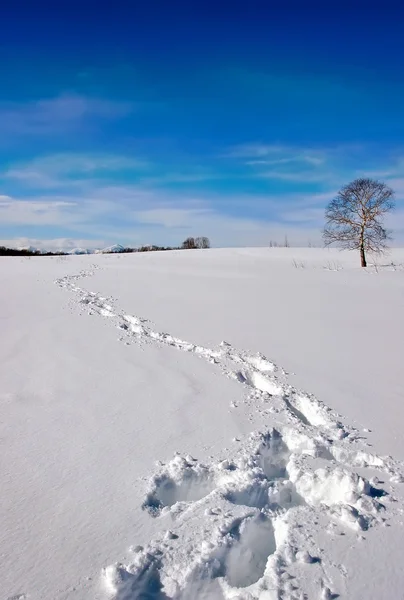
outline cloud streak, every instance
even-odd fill
[[[107,244],[116,242],[131,245],[153,243],[178,246],[187,235],[207,235],[215,245],[267,245],[270,239],[280,242],[286,233],[293,246],[310,240],[320,245],[325,206],[337,192],[340,185],[357,175],[355,170],[348,171],[330,158],[326,151],[315,153],[308,148],[278,146],[260,147],[252,152],[266,153],[264,157],[247,161],[245,155],[229,158],[230,166],[217,156],[205,165],[200,161],[180,166],[172,160],[158,163],[149,156],[131,156],[127,154],[89,153],[59,153],[13,164],[0,176],[1,190],[7,194],[0,197],[0,233],[3,238],[28,237],[29,229],[34,227],[49,228],[48,239],[56,239],[55,229],[62,239],[102,239]],[[403,163],[398,160],[391,166],[381,160],[380,167],[391,175],[389,182],[400,197],[404,196],[404,174],[401,170]],[[402,241],[404,228],[402,212],[398,211],[392,227]]]
[[[312,148],[303,149],[300,147],[274,144],[252,143],[237,145],[227,151],[223,156],[229,158],[247,159],[246,164],[254,165],[261,164],[271,164],[300,163],[298,162],[307,163],[316,166],[323,164],[326,160],[326,153]]]
[[[63,94],[56,97],[36,100],[26,103],[0,103],[0,127],[3,134],[23,135],[36,136],[41,135],[45,136],[68,133],[88,122],[98,120],[116,120],[127,116],[133,111],[134,107],[131,103],[111,101],[100,98],[69,94]]]
[[[37,225],[42,226],[59,225],[63,223],[73,224],[82,220],[82,216],[77,209],[78,205],[76,202],[65,199],[36,199],[32,200],[26,199],[18,199],[7,196],[0,196],[0,221],[3,226],[8,225]]]
[[[31,187],[55,188],[60,187],[84,185],[87,180],[101,175],[105,178],[108,174],[112,178],[116,178],[127,172],[147,171],[149,167],[149,162],[128,156],[97,153],[88,154],[82,153],[62,153],[38,158],[6,169],[0,176],[4,179],[18,182]]]

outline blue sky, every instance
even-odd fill
[[[146,6],[118,1],[107,5],[71,1],[66,9],[42,2],[25,2],[3,9],[0,67],[0,242],[15,245],[30,243],[41,247],[64,248],[110,244],[178,244],[189,235],[208,235],[215,246],[268,245],[270,240],[282,241],[286,233],[293,246],[319,242],[325,205],[341,185],[360,175],[382,178],[396,190],[397,210],[387,223],[395,232],[395,244],[404,244],[404,63],[403,8],[385,3],[376,9],[361,3],[331,7],[310,3],[239,2],[203,3],[151,2]]]

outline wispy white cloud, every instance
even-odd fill
[[[311,223],[313,226],[317,226],[320,228],[322,223],[324,219],[324,209],[311,206],[305,208],[293,207],[288,210],[285,210],[280,213],[280,215],[285,222],[294,224],[298,223],[303,224]]]
[[[397,197],[397,199],[403,200],[404,198],[404,176],[402,177],[393,177],[387,180],[387,183],[391,186]]]
[[[93,188],[99,185],[105,188],[109,181],[112,188],[115,181],[121,190],[126,179],[131,179],[135,174],[137,182],[146,188],[156,186],[162,187],[168,184],[195,184],[227,178],[225,173],[204,167],[184,168],[183,172],[177,171],[155,173],[162,170],[161,165],[155,165],[150,161],[132,156],[97,153],[61,153],[36,158],[29,161],[15,164],[0,173],[0,180],[17,183],[27,187],[48,189],[63,188],[70,188],[77,189],[87,187],[89,183]]]
[[[97,119],[115,119],[127,116],[134,108],[131,103],[106,100],[101,98],[88,97],[72,94],[64,94],[57,97],[37,100],[26,103],[0,103],[0,126],[3,135],[7,133],[17,135],[52,135],[62,133],[67,133],[81,125],[87,120]]]
[[[305,162],[314,166],[319,166],[326,162],[326,159],[324,155],[321,156],[319,155],[306,154],[301,156],[301,161]]]
[[[303,148],[296,146],[279,145],[277,144],[249,143],[249,144],[238,145],[231,148],[224,154],[225,157],[232,158],[246,159],[246,164],[253,165],[263,164],[272,165],[298,162],[307,163],[316,166],[323,164],[326,160],[326,152],[311,148]]]
[[[67,185],[76,187],[83,184],[89,178],[99,175],[115,177],[125,171],[147,171],[150,163],[135,157],[97,153],[86,154],[80,153],[61,153],[37,158],[27,162],[15,165],[0,174],[0,178],[17,181],[28,186],[48,188],[53,188]]]
[[[265,179],[276,179],[288,182],[312,183],[319,182],[331,182],[333,176],[329,172],[315,171],[289,171],[271,170],[258,173],[254,176]]]
[[[178,208],[174,206],[170,207],[157,207],[146,210],[134,211],[130,215],[136,222],[144,224],[155,225],[167,228],[181,228],[190,226],[198,221],[202,222],[207,216],[211,216],[213,211],[208,208],[196,208],[189,206],[186,208]]]
[[[392,188],[396,195],[397,200],[404,200],[404,157],[399,156],[389,166],[384,168],[359,172],[359,176],[369,177],[383,180]]]
[[[4,237],[9,237],[5,226],[25,235],[31,226],[49,227],[49,237],[53,239],[56,226],[66,239],[94,238],[105,241],[106,245],[116,242],[131,245],[150,243],[177,245],[188,235],[207,235],[215,245],[256,245],[269,243],[269,239],[281,241],[286,233],[292,245],[297,245],[310,238],[314,243],[320,243],[325,206],[346,179],[346,171],[331,170],[329,159],[306,149],[289,148],[286,156],[285,146],[270,150],[275,153],[249,161],[255,163],[246,167],[246,158],[236,158],[235,163],[244,165],[243,174],[235,169],[234,178],[249,176],[256,191],[237,191],[232,195],[198,183],[223,177],[224,170],[211,164],[182,170],[174,168],[171,173],[159,173],[154,164],[141,158],[98,153],[90,154],[62,154],[40,157],[25,163],[12,165],[0,177],[1,190],[8,196],[0,196],[0,220]],[[398,163],[389,169],[391,186],[404,197],[404,175]],[[398,216],[392,227],[404,239],[401,222]],[[308,184],[299,193],[295,191],[299,182]],[[170,186],[174,183],[195,183],[191,186]],[[310,188],[322,191],[309,194]]]
[[[257,217],[235,216],[216,206],[210,197],[187,197],[179,198],[173,194],[162,193],[158,190],[143,190],[128,186],[121,188],[117,187],[95,190],[93,195],[74,199],[70,197],[48,197],[25,199],[2,197],[0,201],[0,216],[2,225],[26,227],[35,226],[48,226],[70,231],[72,239],[91,236],[105,240],[106,244],[117,242],[130,245],[150,243],[177,245],[188,235],[207,235],[215,245],[257,245],[269,243],[269,239],[274,239],[287,233],[291,238],[291,243],[296,243],[292,238],[297,231],[292,222],[282,222],[282,215],[274,215],[271,221]],[[246,203],[246,197],[240,196],[234,200]],[[303,232],[299,239],[306,238],[308,232]],[[265,197],[261,199],[264,207]]]
[[[252,143],[234,147],[226,154],[226,158],[232,158],[242,164],[251,168],[250,176],[265,179],[276,179],[293,183],[298,182],[305,183],[328,182],[332,177],[327,160],[327,152],[311,148],[303,148],[294,146],[269,145],[258,143]]]
[[[147,162],[134,157],[121,155],[106,154],[94,152],[90,154],[78,153],[67,153],[55,154],[35,159],[28,164],[28,167],[34,167],[55,173],[61,174],[78,173],[92,173],[101,170],[105,170],[113,172],[129,169],[133,169],[144,168],[148,166]]]
[[[318,157],[302,154],[304,155],[294,155],[292,156],[274,159],[261,159],[249,160],[244,164],[251,166],[276,166],[288,164],[301,163],[306,163],[314,166],[318,166],[324,163],[324,159]]]
[[[8,196],[0,196],[0,221],[2,225],[60,225],[64,223],[71,224],[79,222],[82,218],[77,210],[78,206],[77,202],[61,198],[57,198],[49,199],[45,198],[37,199],[19,199]]]
[[[227,178],[225,173],[204,170],[206,171],[200,172],[196,171],[192,172],[186,172],[182,173],[176,172],[169,173],[148,177],[142,177],[141,182],[145,185],[161,185],[175,183],[197,183]]]
[[[270,240],[281,242],[286,234],[292,246],[305,245],[310,238],[311,243],[321,245],[321,231],[323,224],[324,206],[333,194],[299,195],[289,196],[286,204],[274,199],[271,215],[265,218],[231,214],[215,206],[211,198],[178,198],[174,195],[163,194],[157,190],[144,192],[128,186],[120,191],[118,185],[115,189],[98,190],[98,196],[81,198],[76,205],[71,198],[60,198],[33,200],[21,200],[4,197],[0,199],[0,217],[3,223],[24,227],[34,225],[58,227],[70,232],[68,240],[88,239],[87,247],[99,247],[100,243],[91,243],[91,238],[102,240],[104,244],[119,243],[135,246],[150,243],[178,245],[189,235],[206,235],[211,238],[213,245],[219,246],[268,245]],[[394,230],[395,243],[404,242],[404,210],[399,210],[389,219],[388,226]],[[256,207],[265,207],[265,197],[256,200]],[[238,196],[234,201],[246,204],[248,197]],[[30,241],[30,245],[39,247],[38,243]],[[47,241],[42,247],[51,247]],[[74,241],[74,246],[84,245]]]
[[[262,158],[270,155],[281,154],[285,151],[285,147],[277,144],[268,144],[256,142],[242,144],[236,145],[230,148],[222,155],[223,157],[248,159],[249,158]]]

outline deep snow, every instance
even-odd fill
[[[335,598],[401,598],[404,581],[400,560],[403,552],[404,460],[402,359],[404,347],[403,334],[404,251],[398,250],[363,271],[355,254],[292,248],[227,250],[38,258],[2,258],[0,378],[1,424],[1,577],[3,598],[49,599],[156,598]]]

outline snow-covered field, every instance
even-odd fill
[[[288,248],[193,251],[123,255],[96,255],[61,258],[2,258],[0,262],[1,292],[0,399],[1,403],[0,596],[6,600],[151,599],[343,599],[394,600],[404,597],[404,434],[404,250],[397,250],[366,269],[360,269],[358,255],[325,250]]]

